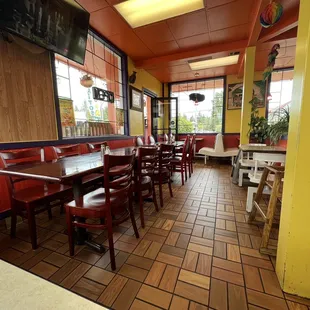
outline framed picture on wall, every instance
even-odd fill
[[[237,84],[229,84],[228,86],[228,90],[227,109],[230,110],[237,109],[241,109],[242,105],[243,87],[243,83],[239,83]],[[257,108],[261,108],[265,107],[266,86],[266,82],[264,81],[255,81],[253,85],[253,97],[256,97],[258,100]]]
[[[141,112],[143,111],[143,104],[142,95],[142,91],[131,86],[129,88],[129,93],[130,109],[135,110]]]

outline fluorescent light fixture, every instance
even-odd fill
[[[204,8],[204,0],[128,0],[113,6],[116,8],[116,9],[124,18],[130,25],[133,29],[134,28],[142,26],[153,23],[170,18],[181,15],[191,12]]]
[[[195,70],[200,70],[205,69],[219,67],[237,64],[239,59],[239,54],[225,57],[210,59],[198,61],[189,62],[189,64],[192,70],[197,71]]]

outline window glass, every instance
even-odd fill
[[[271,124],[278,122],[279,119],[283,113],[283,110],[289,110],[291,103],[292,98],[293,82],[294,70],[286,70],[284,71],[276,71],[272,73],[270,88],[270,94],[272,98],[269,102],[268,117],[268,122]]]
[[[60,114],[62,125],[63,138],[110,135],[120,134],[123,135],[125,128],[125,115],[123,95],[122,64],[121,57],[113,52],[105,43],[100,41],[89,32],[88,38],[87,51],[84,67],[56,54],[55,62],[57,79],[58,93],[60,105]],[[93,90],[94,86],[114,93],[114,103],[93,99]],[[93,82],[92,86],[88,88],[81,85],[81,78],[86,75],[90,76]]]
[[[222,131],[223,105],[224,83],[224,79],[207,79],[209,80],[184,83],[173,84],[171,88],[171,97],[178,97],[178,133],[182,134],[185,133],[218,133]],[[204,101],[195,100],[196,96],[195,94],[205,95]],[[194,100],[190,100],[190,95],[193,94]]]

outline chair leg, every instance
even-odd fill
[[[106,219],[107,225],[108,236],[109,246],[110,258],[112,271],[116,269],[115,254],[114,249],[113,234],[112,219],[111,214],[108,214]]]
[[[191,178],[191,170],[190,161],[188,161],[188,168],[189,178]]]
[[[34,251],[37,247],[37,239],[36,228],[36,224],[34,211],[28,204],[27,209],[27,213],[28,219],[27,217],[29,230],[32,246],[32,248]]]
[[[254,197],[253,197],[256,192],[257,192],[257,188],[255,187],[248,187],[247,198],[246,210],[247,212],[251,212],[253,208],[253,201]],[[256,208],[255,209],[256,211]]]
[[[13,201],[12,203],[11,216],[11,237],[14,238],[16,237],[16,232],[17,218],[17,214],[16,205]]]
[[[163,208],[163,199],[162,184],[162,180],[160,177],[159,182],[159,189],[160,203],[161,208]]]
[[[185,179],[187,182],[187,170],[186,163],[187,162],[183,163],[183,168],[185,172]]]
[[[48,207],[47,212],[48,210],[48,216],[49,220],[52,220],[52,214],[51,207]]]
[[[68,238],[69,248],[70,256],[74,256],[74,236],[73,238],[74,233],[72,221],[73,219],[68,206],[66,209],[66,216],[67,230]]]
[[[159,209],[156,196],[155,186],[153,182],[152,183],[152,196],[154,205],[157,212],[159,211]]]
[[[204,163],[206,166],[207,162],[207,155],[205,155],[204,158]]]
[[[170,193],[170,197],[173,197],[173,193],[171,184],[171,180],[169,176],[168,183]]]
[[[184,172],[182,164],[181,166],[181,173],[182,185],[184,185]]]
[[[244,174],[241,168],[239,171],[239,179],[238,186],[241,187],[242,187],[243,183],[243,174]]]
[[[132,224],[135,234],[136,238],[139,238],[139,233],[137,228],[135,219],[134,214],[132,203],[132,199],[129,199],[129,211]]]
[[[142,228],[145,228],[144,213],[143,204],[143,200],[142,193],[140,190],[139,195],[139,201],[140,215],[140,219]]]
[[[191,172],[193,175],[193,162],[192,160],[190,164],[191,168]]]

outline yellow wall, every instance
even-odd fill
[[[226,85],[227,83],[226,90],[226,106],[225,127],[225,133],[240,133],[241,113],[241,109],[231,110],[227,110],[228,92],[228,85],[231,84],[242,83],[243,79],[238,78],[237,75],[229,75],[227,76]],[[254,79],[256,81],[262,80],[262,76],[263,72],[255,72]],[[260,116],[265,116],[265,108],[260,108],[259,111]]]
[[[129,77],[133,71],[137,71],[137,78],[135,84],[131,86],[141,90],[145,88],[151,91],[160,97],[162,94],[162,83],[143,69],[136,69],[132,60],[128,56],[128,71]],[[144,135],[144,119],[143,112],[133,111],[135,110],[130,110],[129,114],[130,130],[130,135],[135,136],[140,135]]]

